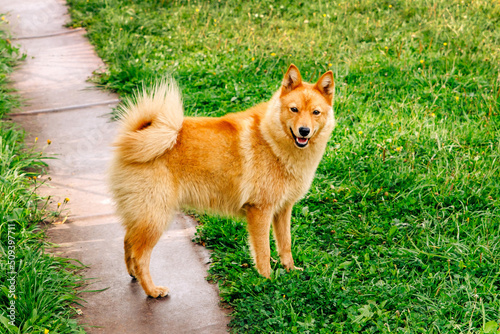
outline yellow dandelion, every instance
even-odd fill
[[[392,5],[389,5],[389,8],[392,8]]]
[[[47,139],[47,144],[50,145],[52,141],[49,139]]]
[[[69,198],[65,198],[64,201],[66,203],[70,201],[70,199]]]
[[[35,176],[33,176],[33,180],[35,180],[36,182],[37,177]]]
[[[276,56],[276,53],[272,52],[274,53],[271,53],[271,56]]]
[[[133,20],[133,17],[130,17],[130,20]]]
[[[17,299],[17,296],[15,295],[12,296],[14,297],[12,298]]]
[[[393,122],[390,123],[391,127],[395,124]]]
[[[1,19],[3,22],[5,20],[5,16],[2,16]]]
[[[124,29],[122,28],[118,29],[121,31]]]
[[[420,63],[423,64],[424,62],[424,60],[420,60]]]
[[[388,46],[385,46],[385,49],[388,50]]]
[[[447,43],[445,42],[442,44],[445,46],[447,46]]]
[[[324,14],[323,13],[323,17],[326,17],[328,15]]]
[[[397,147],[396,150],[398,152],[400,152],[402,149],[402,147]]]
[[[201,11],[197,8],[194,10],[197,12]]]
[[[328,66],[331,67],[332,65],[332,63],[329,63]]]
[[[342,290],[346,290],[346,288],[344,287],[342,287]]]
[[[48,334],[49,332],[48,328],[47,330],[46,328],[44,331],[44,334]]]
[[[217,19],[214,18],[214,22],[217,22]]]
[[[38,140],[38,137],[35,137],[35,144]]]
[[[57,204],[58,209],[61,205],[61,203],[59,201]]]
[[[432,117],[436,117],[436,114],[435,113],[431,113],[430,116]]]
[[[357,132],[361,135],[363,134],[363,131],[361,131]]]
[[[459,99],[459,96],[457,96],[455,97],[456,101],[459,101],[460,97]]]

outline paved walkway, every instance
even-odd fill
[[[50,181],[38,192],[53,196],[52,205],[70,197],[69,208],[70,214],[67,222],[49,229],[50,240],[63,246],[62,255],[77,259],[90,267],[83,272],[86,278],[95,278],[86,290],[107,289],[101,292],[83,293],[86,303],[79,323],[86,324],[89,333],[222,333],[227,331],[228,316],[218,307],[219,300],[217,288],[205,280],[208,258],[208,253],[204,248],[191,242],[196,224],[189,218],[180,214],[152,253],[151,270],[155,284],[169,286],[171,293],[169,297],[161,299],[147,298],[138,283],[132,281],[127,274],[123,258],[123,231],[114,212],[105,181],[106,166],[110,157],[110,145],[115,132],[115,124],[109,121],[109,114],[118,101],[117,96],[98,90],[86,81],[93,71],[102,69],[104,65],[84,36],[85,31],[65,29],[64,24],[70,20],[63,0],[0,0],[0,12],[6,14],[13,40],[28,56],[11,78],[25,101],[23,108],[11,117],[28,131],[28,140],[39,138],[37,145],[44,147],[48,138],[53,143],[44,150],[47,155],[56,155],[57,159],[48,160]]]

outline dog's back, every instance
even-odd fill
[[[175,184],[178,207],[189,207],[201,210],[212,210],[231,215],[237,214],[242,205],[242,199],[240,186],[245,168],[245,164],[240,147],[240,135],[243,125],[228,118],[185,118],[182,128],[179,132],[176,144],[159,159],[168,169],[168,173],[173,177],[172,183]]]

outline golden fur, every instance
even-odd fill
[[[334,84],[332,71],[325,73],[315,85],[303,82],[298,69],[292,64],[284,77],[282,85],[269,102],[260,104],[244,112],[228,114],[219,118],[197,117],[183,117],[182,102],[178,88],[173,81],[166,81],[156,86],[151,94],[142,93],[125,106],[120,132],[114,144],[116,148],[110,171],[111,189],[126,232],[124,243],[126,264],[129,273],[138,279],[147,295],[159,298],[168,294],[168,288],[154,285],[149,272],[151,251],[172,219],[176,211],[184,207],[215,211],[228,215],[246,216],[250,243],[257,270],[262,276],[271,277],[269,234],[271,223],[281,261],[287,270],[295,268],[291,252],[290,222],[292,207],[308,190],[335,124],[332,107]]]

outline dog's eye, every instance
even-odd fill
[[[289,109],[291,110],[291,111],[295,113],[299,111],[298,110],[296,107],[293,107]]]
[[[320,111],[316,110],[314,110],[313,113],[315,115],[319,115],[320,113]]]

